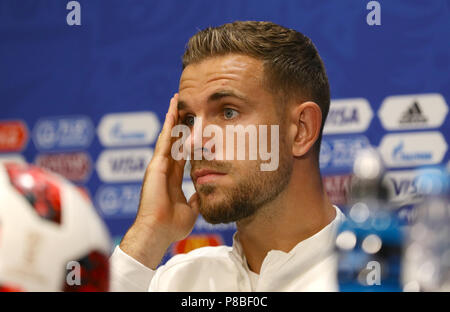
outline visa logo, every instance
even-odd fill
[[[138,171],[140,171],[145,170],[146,166],[146,161],[148,161],[144,158],[138,158],[126,157],[128,158],[110,159],[109,161],[111,166],[111,170],[116,172],[131,173]]]
[[[394,190],[395,196],[399,196],[403,194],[416,194],[418,193],[417,182],[417,178],[413,179],[412,181],[407,179],[400,180],[398,181],[392,178],[390,178]]]
[[[97,161],[96,166],[97,172],[100,178],[105,182],[130,182],[128,181],[142,182],[145,172],[147,164],[150,162],[153,154],[153,150],[149,148],[137,148],[133,149],[116,149],[106,150],[101,153]]]
[[[327,118],[327,121],[332,124],[342,125],[354,123],[358,123],[359,121],[358,110],[355,108],[351,109],[351,110],[343,108],[338,108],[340,109],[336,109],[330,110],[330,111]]]
[[[348,99],[331,100],[329,112],[324,126],[323,133],[326,134],[361,133],[367,130],[373,117],[372,109],[368,101],[363,98],[352,98]]]
[[[388,189],[389,199],[395,206],[402,206],[416,203],[423,200],[425,194],[429,193],[432,189],[436,188],[436,181],[430,177],[439,172],[435,169],[427,169],[426,171],[416,170],[405,170],[391,171],[387,173],[384,178],[384,182]],[[428,176],[424,174],[424,172],[429,174]]]

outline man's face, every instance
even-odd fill
[[[249,160],[249,138],[247,134],[245,142],[246,156],[245,160],[236,160],[236,150],[234,160],[199,160],[191,160],[191,176],[200,201],[200,212],[206,220],[212,223],[222,223],[233,222],[253,215],[260,207],[274,199],[288,184],[292,170],[293,160],[290,154],[290,149],[284,141],[283,117],[275,105],[282,105],[274,100],[273,95],[263,87],[263,67],[262,62],[249,56],[230,54],[225,56],[209,58],[199,63],[187,66],[183,72],[180,79],[178,109],[180,122],[192,127],[191,141],[194,150],[195,140],[200,140],[202,148],[211,137],[202,137],[201,131],[194,131],[193,125],[201,119],[202,129],[209,125],[216,125],[222,129],[224,135],[223,154],[226,155],[226,125],[255,126],[259,133],[259,125],[267,125],[267,141],[271,139],[271,125],[279,125],[279,159],[278,169],[273,171],[261,171],[261,160],[258,151],[256,160]],[[237,142],[235,137],[234,150],[241,148],[236,146]],[[270,150],[272,142],[265,142]],[[258,136],[257,149],[261,143]]]

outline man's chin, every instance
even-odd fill
[[[218,187],[209,185],[208,186],[204,185],[201,187],[196,189],[197,193],[199,196],[201,204],[205,206],[222,206],[224,205],[225,197],[222,191]]]
[[[204,207],[203,212],[201,209],[200,213],[205,221],[211,224],[225,224],[235,222],[237,221],[233,218],[234,216],[229,214],[229,212],[221,211],[222,210],[215,211],[213,207]]]
[[[228,223],[233,221],[227,220],[228,216],[228,212],[224,211],[229,204],[227,200],[221,191],[217,189],[209,189],[205,192],[199,191],[196,192],[199,194],[200,202],[200,208],[199,206],[200,213],[205,221],[212,224]]]

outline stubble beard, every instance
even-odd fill
[[[252,167],[245,170],[228,171],[232,176],[236,182],[232,187],[222,187],[213,183],[194,186],[199,196],[199,212],[207,222],[214,224],[235,222],[252,216],[265,205],[275,199],[286,187],[291,177],[293,164],[292,160],[288,158],[287,153],[280,153],[280,160],[278,169],[273,171],[261,171],[260,168],[261,161],[249,161]],[[212,168],[218,169],[218,162],[206,162],[214,165]],[[228,166],[230,170],[230,164],[220,162],[219,167]],[[237,172],[240,176],[235,176]],[[221,200],[216,199],[221,196]],[[211,168],[209,164],[207,167]]]

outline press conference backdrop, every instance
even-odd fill
[[[450,137],[448,106],[450,99],[450,0],[380,1],[378,25],[369,25],[367,15],[371,13],[366,0],[280,1],[231,0],[223,1],[190,0],[186,1],[80,0],[79,25],[68,25],[67,16],[71,11],[66,0],[0,0],[0,157],[35,163],[62,174],[88,192],[117,243],[134,220],[137,209],[143,174],[149,161],[171,97],[178,89],[178,81],[181,71],[181,56],[188,38],[200,29],[238,20],[267,20],[301,31],[314,41],[326,65],[331,87],[332,102],[321,150],[320,163],[325,186],[333,202],[346,211],[353,160],[357,151],[370,145],[377,146],[388,169],[385,179],[389,186],[390,197],[405,225],[411,220],[411,205],[421,200],[420,192],[421,182],[416,170],[423,167],[449,166],[448,144]],[[212,226],[199,217],[191,236],[171,247],[165,258],[205,245],[231,244],[235,226],[228,224]],[[188,174],[184,178],[183,188],[188,196],[194,191]]]

